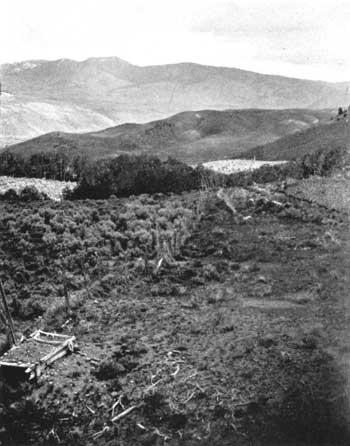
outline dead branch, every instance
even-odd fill
[[[185,404],[189,402],[194,396],[196,392],[195,390],[194,392],[192,392],[190,396],[184,401],[183,400],[183,404]]]
[[[155,428],[154,433],[160,437],[164,439],[165,442],[167,440],[171,438],[167,435],[160,432],[158,428]]]
[[[123,395],[120,395],[117,401],[113,404],[112,409],[112,417],[114,417],[115,410],[118,405],[120,405],[121,406],[123,410],[125,410],[125,406],[122,403],[122,401]]]
[[[127,415],[134,410],[140,407],[138,406],[140,405],[134,405],[125,410],[113,418],[112,419],[111,421],[114,422],[120,421],[119,420]]]
[[[176,369],[173,373],[170,374],[174,377],[175,377],[178,373],[180,370],[180,366],[178,363]]]
[[[182,380],[183,383],[196,376],[197,376],[198,372],[199,371],[196,371],[190,375]]]
[[[164,261],[164,260],[163,256],[158,262],[154,270],[154,273],[152,273],[156,276],[157,276],[160,269]]]
[[[232,422],[230,424],[234,431],[237,432],[237,428],[235,424]]]
[[[48,433],[46,437],[46,439],[50,439],[56,441],[54,442],[60,443],[60,439],[54,428],[52,428]]]
[[[93,414],[97,413],[91,408],[87,405],[86,404],[86,408]]]
[[[144,390],[144,393],[146,393],[153,389],[154,388],[162,381],[164,380],[161,377],[159,380],[154,383],[153,383]]]
[[[110,429],[110,427],[108,426],[104,426],[104,427],[101,431],[97,432],[91,436],[93,437],[91,438],[97,438],[101,437],[104,433],[109,431]]]
[[[70,318],[65,321],[67,322],[63,322],[65,323],[61,325],[61,328],[65,328],[68,324],[69,325],[72,320],[71,318]]]
[[[156,373],[155,374],[151,374],[151,384],[153,384],[153,380],[163,371],[161,369],[157,369]]]
[[[201,392],[202,393],[203,393],[204,395],[205,391],[198,383],[199,382],[196,382],[196,386]]]

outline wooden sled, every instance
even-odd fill
[[[75,336],[70,336],[37,330],[19,344],[14,346],[0,357],[0,367],[8,368],[23,369],[30,380],[40,377],[45,368],[57,360],[69,353],[74,351],[74,346]]]

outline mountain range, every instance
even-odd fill
[[[74,132],[94,131],[128,122],[143,123],[164,118],[180,112],[192,110],[261,109],[315,109],[334,108],[348,104],[350,83],[331,83],[290,78],[256,73],[234,68],[218,67],[187,63],[153,66],[137,66],[115,57],[109,58],[91,58],[80,62],[67,59],[52,61],[36,60],[0,65],[0,76],[3,94],[1,100],[2,123],[0,129],[0,147],[53,131]]]

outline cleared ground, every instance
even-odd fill
[[[95,234],[101,277],[95,275],[87,293],[77,279],[80,273],[76,270],[73,313],[68,317],[63,310],[44,314],[40,319],[23,311],[35,302],[47,301],[51,296],[44,289],[59,282],[49,256],[45,270],[40,268],[40,276],[28,276],[32,295],[23,294],[15,328],[20,331],[39,326],[76,334],[83,356],[77,353],[59,362],[34,389],[17,391],[11,386],[2,390],[3,440],[6,445],[46,444],[53,442],[70,445],[216,445],[348,445],[350,440],[349,423],[349,266],[350,252],[347,215],[288,197],[272,188],[258,191],[253,188],[226,191],[225,200],[214,195],[210,198],[201,221],[176,257],[176,264],[164,267],[156,278],[147,273],[141,261],[126,262],[122,257],[108,254],[108,235],[101,231],[110,205],[110,216],[118,216],[118,201],[90,201],[78,206],[88,206],[91,213],[83,212],[85,219],[74,229],[80,233],[80,224]],[[1,259],[10,261],[13,268],[19,259],[10,255],[11,240],[15,235],[10,224],[0,247]],[[56,219],[69,228],[74,204],[55,204]],[[52,213],[34,205],[29,213],[42,212],[48,219]],[[45,259],[42,241],[34,237],[32,241]],[[180,199],[189,204],[197,196],[184,194]],[[114,422],[110,420],[130,407],[134,409]],[[18,221],[25,208],[21,205],[14,209]],[[6,229],[10,217],[6,215],[0,226]],[[99,224],[96,220],[96,209],[103,218]],[[125,229],[124,236],[131,240],[132,234]],[[138,222],[142,221],[144,213],[138,211]],[[65,216],[64,222],[58,216],[62,210]],[[32,261],[28,261],[29,268],[36,268]],[[29,288],[25,281],[19,288]],[[15,290],[8,286],[10,297]]]
[[[264,165],[276,165],[283,164],[285,161],[263,161],[240,159],[235,159],[233,160],[221,160],[209,162],[203,164],[204,167],[215,171],[221,173],[228,174],[245,171],[253,170],[258,168]]]

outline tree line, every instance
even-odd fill
[[[123,197],[132,195],[162,193],[179,193],[200,188],[204,185],[214,184],[224,187],[244,186],[254,183],[263,183],[282,180],[288,177],[301,179],[313,175],[326,175],[343,164],[348,158],[346,149],[340,147],[327,151],[317,151],[282,165],[263,166],[256,170],[236,173],[226,175],[207,170],[200,166],[193,168],[182,162],[171,158],[163,161],[156,157],[145,155],[123,155],[95,160],[81,156],[71,157],[64,153],[39,153],[26,157],[6,151],[0,154],[0,175],[8,175],[22,177],[33,177],[78,182],[77,188],[65,192],[65,198],[72,199],[82,199],[86,198],[99,199],[107,198],[112,195]]]
[[[6,150],[0,153],[0,175],[5,175],[17,177],[42,178],[63,181],[79,181],[80,173],[83,171],[87,161],[86,157],[80,156],[76,156],[72,157],[65,153],[50,153],[40,152],[28,156],[11,152]]]
[[[90,198],[100,199],[115,195],[121,197],[146,193],[150,194],[157,193],[166,193],[170,192],[177,193],[193,189],[197,189],[200,185],[201,178],[199,169],[194,169],[184,163],[172,158],[163,161],[156,157],[141,155],[137,156],[131,155],[121,155],[114,158],[101,159],[88,162],[82,172],[80,172],[80,179],[77,188],[67,194],[66,198],[73,198],[77,199]]]

